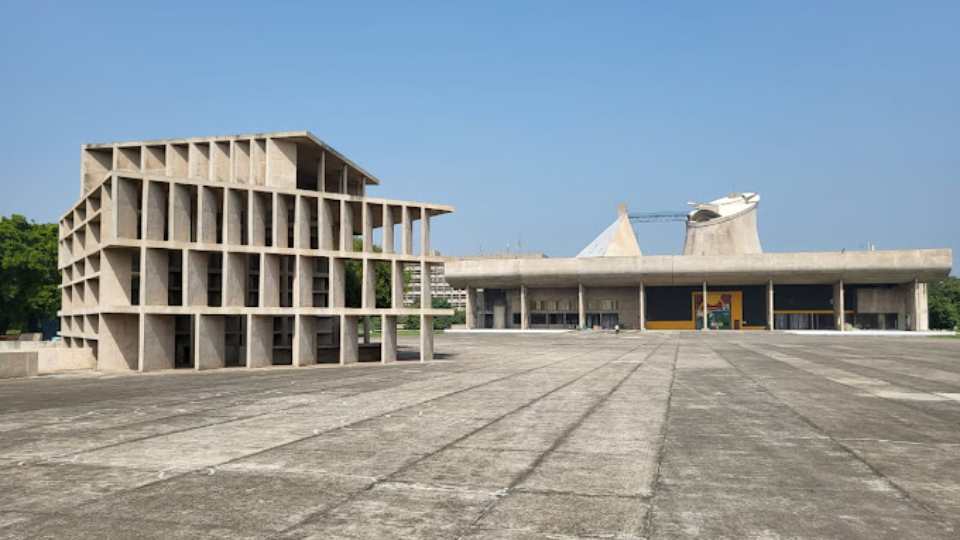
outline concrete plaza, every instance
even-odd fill
[[[438,335],[434,362],[112,375],[76,374],[0,382],[0,538],[680,538],[957,538],[960,527],[960,339],[788,335],[777,333],[581,333],[553,335]]]

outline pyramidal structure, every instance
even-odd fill
[[[622,204],[618,207],[618,218],[580,252],[576,257],[611,257],[638,256],[642,255],[635,233],[629,219],[626,206]]]

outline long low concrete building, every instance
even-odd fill
[[[735,236],[707,247],[699,238],[698,250],[721,254],[704,255],[646,256],[639,253],[635,238],[625,238],[626,212],[585,251],[596,255],[567,258],[461,258],[445,262],[445,277],[452,286],[467,289],[467,324],[469,328],[585,328],[694,329],[698,328],[733,329],[881,329],[928,330],[927,282],[945,278],[951,271],[952,251],[947,249],[872,251],[761,253],[755,241],[756,194],[749,194],[750,204],[740,209],[753,225],[744,228],[747,242]],[[705,225],[700,207],[690,214],[698,219],[688,221],[688,243],[691,227],[701,231]],[[724,225],[737,217],[719,213],[715,216]],[[621,246],[596,246],[607,238]],[[616,225],[617,235],[608,234]],[[745,244],[751,253],[742,253]]]

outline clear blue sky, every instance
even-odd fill
[[[0,42],[1,214],[17,212],[38,220],[54,220],[77,198],[80,143],[307,128],[382,178],[376,195],[454,204],[458,213],[434,221],[434,246],[451,255],[516,247],[572,256],[610,223],[620,201],[637,210],[683,209],[687,200],[706,200],[735,190],[761,192],[761,237],[766,251],[856,249],[871,241],[881,248],[950,247],[960,256],[960,230],[955,209],[960,193],[960,2],[684,2],[622,2],[414,2],[365,3],[201,2],[5,2]],[[681,223],[640,227],[641,246],[647,253],[678,253],[682,243]]]

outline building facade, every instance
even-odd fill
[[[431,265],[429,277],[430,285],[430,291],[432,299],[444,299],[453,310],[464,310],[466,306],[466,290],[451,287],[444,278],[444,265]],[[422,275],[422,269],[418,266],[410,266],[407,271],[407,282],[404,294],[404,305],[411,306],[421,306]]]
[[[615,222],[575,258],[494,259],[466,258],[446,262],[445,276],[450,285],[467,289],[467,328],[593,328],[758,330],[763,329],[878,329],[927,330],[927,282],[949,276],[953,256],[950,249],[784,253],[764,253],[760,247],[756,215],[759,197],[756,193],[734,194],[707,203],[697,204],[688,216],[684,256],[647,256],[641,255],[624,207]]]
[[[430,308],[430,280],[421,283],[421,305],[403,305],[403,273],[409,266],[428,273],[443,260],[430,254],[431,218],[454,210],[448,206],[368,197],[367,190],[379,180],[308,132],[277,133],[84,145],[81,150],[81,199],[60,219],[59,266],[62,276],[61,334],[66,347],[89,349],[102,370],[204,369],[234,366],[306,365],[329,362],[345,364],[365,360],[389,362],[397,359],[397,316],[421,316],[421,328],[432,328],[432,317],[453,313]],[[390,276],[388,300],[376,299],[376,268]],[[433,337],[430,331],[421,333],[419,359],[433,358]],[[360,274],[360,294],[348,293],[348,271]],[[380,340],[370,340],[371,319],[379,318]]]

